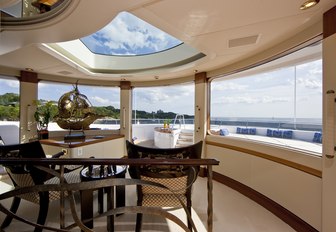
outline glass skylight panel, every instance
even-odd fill
[[[80,39],[88,48],[92,52],[96,54],[108,55],[123,56],[146,55],[164,51],[179,45],[183,43],[182,42],[153,26],[133,15],[126,12],[121,12],[105,27],[95,33]]]

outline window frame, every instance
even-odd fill
[[[120,109],[120,100],[121,102],[120,95],[120,88],[117,86],[97,85],[90,84],[84,83],[78,83],[78,85],[80,92],[84,94],[89,100],[91,102],[90,97],[87,93],[83,93],[81,90],[81,88],[88,88],[92,87],[99,88],[106,88],[104,89],[111,88],[118,89],[119,93],[116,94],[119,96],[119,111]],[[38,100],[40,100],[41,98],[39,85],[42,84],[60,85],[67,86],[72,86],[76,85],[73,83],[63,82],[59,82],[47,80],[41,80],[38,84],[37,88],[38,94]],[[108,125],[117,125],[120,127],[116,128],[110,128],[98,127],[102,130],[111,130],[115,131],[120,130],[121,126],[120,123],[120,117],[119,119],[114,119],[118,121],[119,121],[119,123],[114,124],[114,123]],[[65,130],[61,128],[57,129],[56,127],[56,130],[52,130],[50,131],[54,131]],[[92,105],[94,107],[98,107],[97,106],[91,103]],[[92,123],[91,125],[98,125],[100,124],[96,124]],[[59,97],[60,97],[66,92],[62,93],[61,94]],[[51,99],[43,99],[48,101]],[[113,107],[115,107],[112,105],[108,105]],[[51,122],[55,123],[57,122],[53,121]],[[59,101],[57,100],[52,100],[55,101]],[[101,124],[104,125],[104,123]],[[110,119],[105,119],[108,120]]]
[[[211,132],[211,115],[212,85],[212,81],[221,78],[227,78],[227,81],[237,77],[229,77],[232,76],[239,75],[244,72],[252,70],[255,68],[259,68],[264,65],[282,58],[286,56],[296,52],[306,47],[321,43],[322,43],[322,36],[318,36],[313,39],[285,51],[280,54],[270,57],[269,58],[244,67],[239,68],[225,73],[219,74],[208,79],[208,105],[207,109],[208,113],[207,128],[207,135],[217,136],[218,135]],[[254,140],[255,139],[236,138],[232,136],[230,138],[244,141],[248,141],[254,143],[256,143],[268,146],[277,147],[308,153],[312,155],[322,157],[322,147],[323,145],[321,140],[321,151],[317,152],[284,145],[277,144],[269,142]],[[322,127],[321,132],[323,128],[323,116],[322,114],[321,127]],[[322,98],[321,107],[323,107],[323,100],[323,96]],[[320,58],[323,63],[323,59],[322,54]],[[250,75],[244,75],[243,73],[242,78]],[[257,73],[262,73],[261,71],[257,71]],[[323,82],[323,75],[322,77],[322,84]],[[296,64],[292,66],[298,66]],[[323,65],[322,70],[323,72]]]

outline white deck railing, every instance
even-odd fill
[[[267,137],[266,134],[267,128],[257,128],[257,132],[256,135],[237,134],[236,131],[237,126],[226,126],[222,125],[220,126],[213,126],[210,128],[214,130],[227,129],[229,132],[229,137],[234,137],[240,139],[246,139],[275,145],[290,148],[298,149],[314,153],[317,155],[322,155],[322,143],[314,143],[313,141],[314,131],[293,130],[293,139],[288,139],[271,137]],[[15,143],[19,143],[19,122],[1,121],[0,124],[0,135],[4,140],[7,144]],[[132,124],[132,137],[137,139],[139,142],[145,141],[154,140],[154,128],[162,126],[161,124]],[[120,125],[112,124],[91,124],[90,128],[99,128],[103,130],[116,130],[120,129]],[[53,131],[58,130],[63,130],[55,123],[49,123],[49,130]],[[186,129],[193,132],[194,125],[190,124],[186,124]]]

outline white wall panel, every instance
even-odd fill
[[[250,187],[281,205],[305,221],[318,230],[321,231],[321,208],[322,186],[322,179],[297,169],[269,160],[241,152],[235,151],[217,146],[206,144],[206,150],[207,158],[214,158],[220,161],[220,166],[214,166],[214,171],[231,178]],[[230,145],[234,144],[244,148],[275,156],[287,156],[287,149],[282,150],[278,147],[264,146],[247,142],[237,141],[223,137],[208,136],[207,141]],[[304,158],[301,152],[298,153],[290,152],[291,160],[296,160],[304,165],[309,165],[313,167],[321,167],[321,157],[312,157],[307,154]]]

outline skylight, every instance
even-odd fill
[[[96,54],[120,56],[125,56],[146,55],[161,52],[172,48],[182,44],[182,42],[153,26],[133,15],[126,12],[121,12],[106,26],[97,32],[86,37],[80,39],[87,47],[92,52]]]
[[[120,78],[126,75],[132,76],[137,75],[145,76],[149,78],[158,75],[176,70],[180,71],[193,68],[196,62],[205,57],[206,55],[185,43],[178,40],[129,13],[123,12],[115,17],[112,22],[97,32],[84,38],[64,42],[44,44],[40,45],[40,49],[55,57],[88,75],[100,74],[107,78],[113,77]]]

